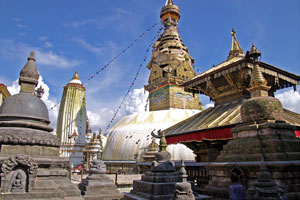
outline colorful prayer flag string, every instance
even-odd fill
[[[113,116],[112,119],[108,125],[104,132],[105,135],[107,131],[115,119],[124,102],[126,98],[129,94],[131,90],[134,85],[136,80],[143,65],[147,59],[148,56],[147,55],[149,51],[152,47],[157,38],[159,37],[161,32],[163,28],[163,26],[161,26],[152,40],[146,51],[144,58],[141,64],[140,64],[136,74],[126,93],[121,102],[119,106]]]
[[[146,33],[150,31],[160,23],[156,23],[150,27],[147,29],[145,29],[147,30],[138,36],[140,37],[138,37],[132,42],[124,49],[114,57],[105,65],[94,74],[89,77],[85,82],[82,82],[82,84],[83,84],[88,81],[92,79],[105,69],[119,57],[123,54],[130,48],[141,38],[145,35],[146,35]],[[47,110],[50,111],[52,110],[60,104],[60,102],[56,104],[49,109]]]
[[[100,69],[94,74],[87,79],[87,81],[91,80],[92,79],[101,72],[105,69],[112,63],[117,59],[129,49],[141,38],[145,35],[146,35],[146,33],[150,31],[160,23],[155,23],[155,24],[148,28],[146,31],[139,35],[139,37],[138,37],[132,42],[124,49],[119,53],[111,60],[110,59],[109,63],[104,66]],[[84,82],[81,83],[84,84]]]

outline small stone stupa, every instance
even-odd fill
[[[180,173],[176,171],[175,166],[173,161],[170,161],[171,155],[166,149],[167,143],[163,134],[160,140],[160,147],[159,152],[155,154],[155,160],[152,164],[152,168],[150,172],[147,172],[142,176],[141,180],[135,180],[133,183],[133,190],[129,193],[124,193],[124,200],[150,199],[172,199],[175,190],[175,186],[176,182],[180,182],[181,181],[180,177]]]
[[[97,158],[92,161],[91,167],[89,170],[89,174],[86,179],[84,179],[82,183],[79,186],[80,189],[82,194],[83,195],[85,200],[113,200],[120,199],[124,196],[117,189],[116,185],[114,183],[106,174],[106,166],[104,162],[105,161],[100,160],[100,153],[99,153]]]
[[[124,193],[124,200],[141,200],[145,199],[158,200],[168,200],[172,199],[177,200],[183,200],[206,199],[211,199],[207,196],[202,196],[196,195],[196,199],[193,193],[191,188],[191,184],[187,182],[187,177],[186,172],[183,165],[179,172],[176,170],[174,162],[170,161],[171,155],[166,149],[167,145],[166,140],[164,133],[161,134],[161,136],[155,136],[153,133],[152,135],[156,137],[160,137],[160,141],[159,150],[155,155],[155,161],[152,162],[152,166],[151,171],[147,172],[142,176],[141,180],[135,180],[133,183],[133,190],[130,191],[130,193]]]
[[[257,181],[254,182],[253,186],[248,189],[246,197],[246,200],[251,200],[255,199],[264,200],[284,200],[288,199],[284,196],[284,190],[280,187],[272,180],[272,176],[270,172],[269,172],[264,164],[264,162],[262,162],[260,169],[260,173],[259,173]]]
[[[59,157],[59,147],[60,143],[55,135],[51,134],[53,130],[49,125],[48,109],[43,101],[35,93],[35,87],[37,86],[39,75],[35,63],[34,52],[31,52],[27,62],[20,73],[19,84],[21,88],[19,93],[10,97],[4,102],[0,108],[0,166],[1,170],[0,179],[0,199],[71,199],[73,200],[82,199],[79,191],[76,186],[71,183],[69,175],[69,159]]]

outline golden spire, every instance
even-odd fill
[[[267,80],[264,78],[262,73],[259,68],[258,64],[255,64],[253,68],[252,75],[251,74],[251,79],[250,83],[252,87],[263,85],[266,86],[267,84]]]
[[[97,137],[98,140],[101,141],[101,137],[102,133],[101,132],[101,127],[99,130],[99,133]]]
[[[164,5],[173,5],[173,1],[171,0],[166,0],[166,4]]]
[[[231,33],[232,37],[232,42],[231,47],[228,58],[226,59],[228,60],[234,57],[239,57],[244,56],[244,54],[242,48],[241,48],[236,36],[236,33],[234,29],[233,28]]]
[[[78,71],[76,71],[72,79],[73,80],[79,80],[79,78],[77,72]]]
[[[271,86],[267,86],[267,81],[260,70],[258,62],[258,58],[261,54],[259,50],[256,48],[254,44],[253,44],[251,49],[249,53],[252,58],[254,64],[251,76],[250,85],[251,87],[247,89],[249,90],[251,94],[251,97],[268,96],[268,90],[270,90]]]
[[[96,139],[96,133],[94,131],[92,141],[95,141]]]

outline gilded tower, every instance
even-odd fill
[[[172,0],[167,0],[166,4],[162,9],[160,13],[160,17],[164,27],[164,31],[160,38],[155,43],[153,46],[153,51],[151,60],[146,67],[151,71],[147,86],[144,87],[149,93],[150,107],[150,111],[161,110],[166,110],[174,108],[185,109],[199,109],[201,105],[197,94],[184,91],[184,87],[180,85],[186,80],[192,78],[196,75],[193,69],[194,59],[189,55],[189,51],[182,41],[177,29],[177,25],[180,18],[180,12],[179,7],[173,4]]]
[[[74,164],[75,166],[80,164],[83,159],[83,149],[86,144],[86,124],[87,120],[85,96],[85,88],[79,79],[77,72],[75,74],[71,80],[64,88],[59,110],[58,116],[57,127],[57,136],[61,143],[60,155],[63,157],[70,157],[70,162]]]

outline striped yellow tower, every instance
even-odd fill
[[[69,157],[71,162],[76,166],[80,164],[83,159],[83,150],[86,145],[85,137],[86,131],[86,111],[85,92],[85,88],[79,79],[77,72],[75,72],[74,76],[68,84],[64,88],[59,110],[58,116],[57,127],[57,136],[61,143],[60,156],[65,157]]]

